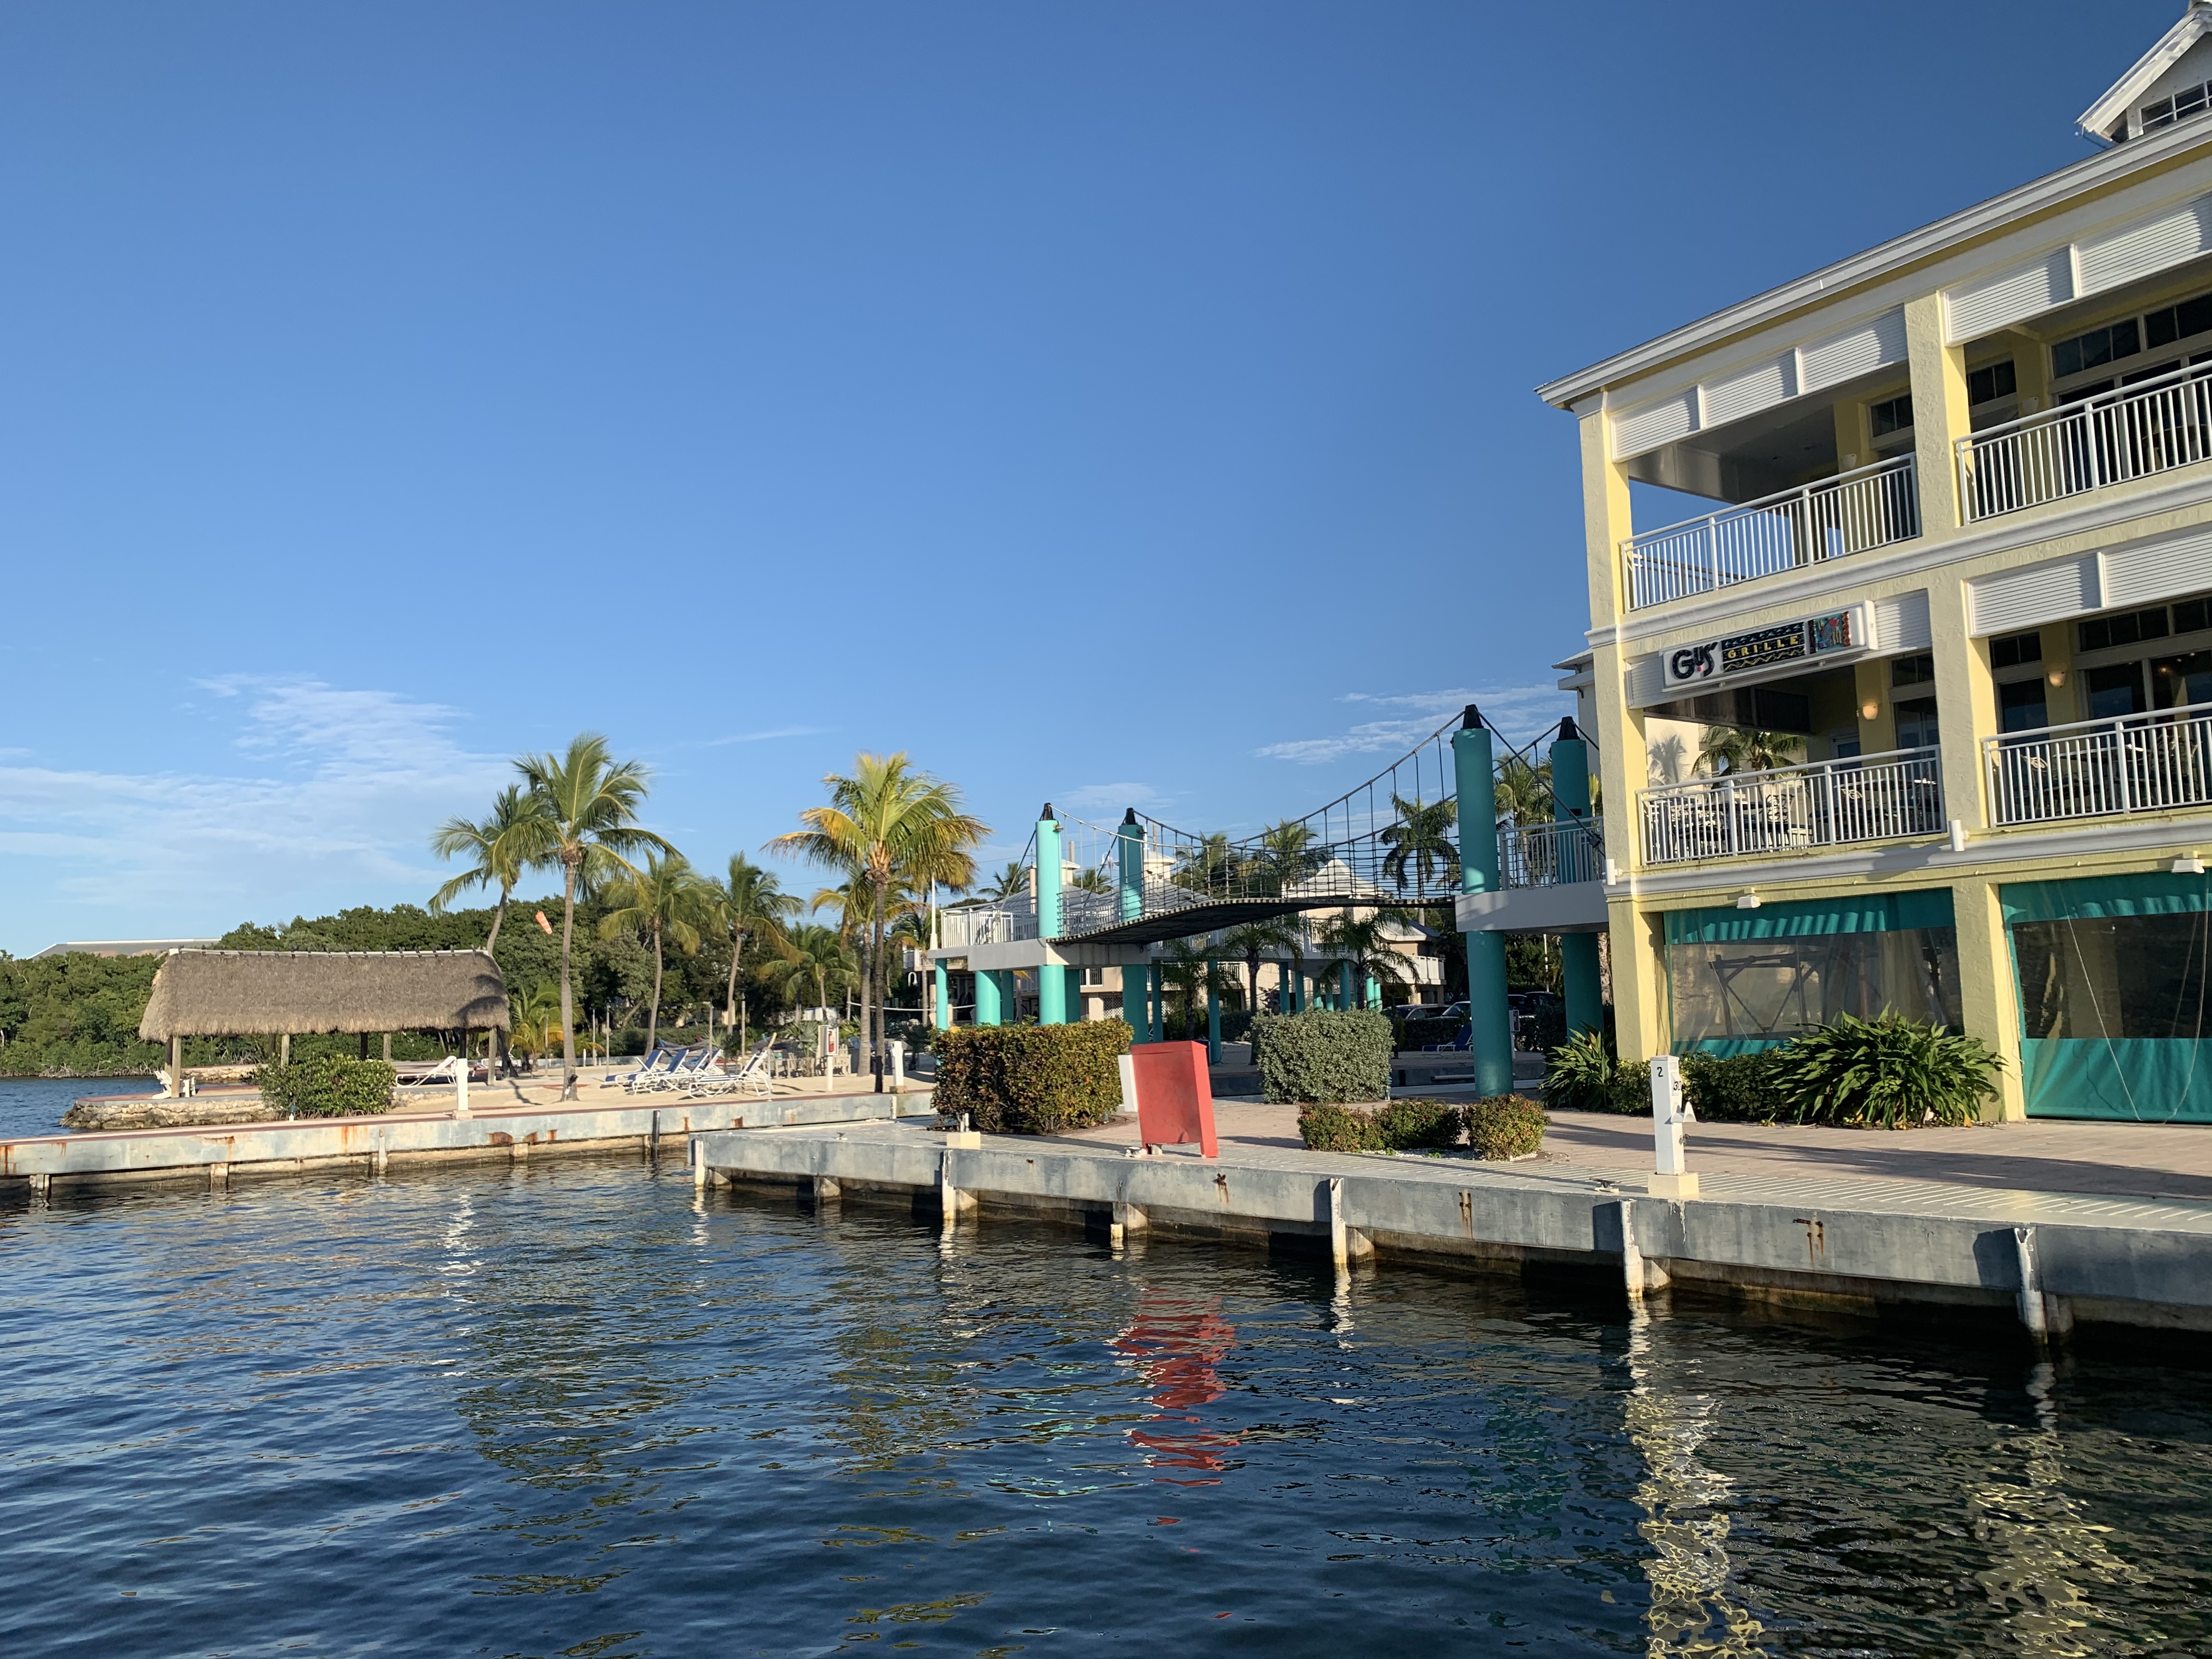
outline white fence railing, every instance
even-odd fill
[[[1033,911],[1025,919],[1029,924],[1026,935],[1017,932],[1018,916],[1010,910],[980,907],[962,907],[946,908],[939,912],[939,938],[941,948],[961,948],[1012,943],[1019,937],[1035,937],[1035,921]]]
[[[1606,872],[1601,827],[1590,819],[1502,827],[1498,832],[1500,878],[1503,887],[1516,888],[1603,880]]]
[[[1993,817],[1998,824],[2017,824],[2212,805],[2212,704],[2201,704],[2152,714],[2055,726],[2037,732],[1984,739]]]
[[[1775,853],[1812,847],[1936,834],[1945,828],[1938,748],[1931,747],[1730,775],[1645,790],[1639,799],[1645,864]]]
[[[1912,538],[1921,532],[1914,458],[1908,454],[1683,523],[1629,537],[1621,544],[1630,608],[1651,605]]]
[[[1962,512],[1969,522],[1981,520],[2212,458],[2212,362],[2183,368],[2136,386],[2117,389],[1957,440]]]

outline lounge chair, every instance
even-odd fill
[[[771,1039],[757,1045],[733,1071],[714,1071],[697,1075],[684,1091],[688,1097],[732,1094],[768,1098],[773,1092],[769,1064],[775,1041]]]
[[[1465,1053],[1470,1050],[1472,1025],[1470,1022],[1461,1026],[1452,1041],[1445,1043],[1424,1045],[1423,1053]]]
[[[665,1072],[648,1080],[648,1085],[652,1091],[686,1091],[694,1081],[719,1062],[722,1052],[720,1048],[702,1043],[695,1048],[687,1048],[681,1052],[677,1062]]]
[[[603,1085],[620,1085],[631,1093],[639,1092],[641,1080],[658,1073],[665,1073],[681,1059],[685,1049],[658,1044],[651,1055],[638,1067],[628,1073],[609,1073],[603,1079]]]

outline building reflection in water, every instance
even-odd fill
[[[1234,1435],[1206,1431],[1197,1410],[1221,1398],[1226,1390],[1216,1368],[1235,1345],[1236,1328],[1220,1316],[1218,1297],[1194,1298],[1148,1287],[1141,1291],[1135,1317],[1110,1346],[1136,1369],[1152,1391],[1152,1424],[1190,1425],[1187,1428],[1140,1428],[1126,1431],[1128,1441],[1144,1449],[1148,1467],[1196,1472],[1188,1478],[1162,1474],[1154,1478],[1171,1485],[1219,1485],[1218,1475],[1233,1465],[1226,1455],[1241,1443]]]

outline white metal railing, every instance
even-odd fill
[[[1016,915],[1008,909],[980,907],[946,908],[939,913],[940,948],[964,948],[1013,942],[1018,937]],[[1032,914],[1030,936],[1034,937],[1034,918]]]
[[[2039,732],[1984,739],[1993,817],[1998,824],[2017,824],[2212,805],[2212,704],[2200,704],[2150,714],[2051,727]]]
[[[1565,822],[1505,826],[1498,830],[1501,885],[1508,889],[1602,880],[1605,873],[1601,830],[1595,821],[1586,818]]]
[[[1908,454],[1700,518],[1626,538],[1622,545],[1629,607],[1648,606],[1912,538],[1921,532],[1914,457]]]
[[[1968,522],[1978,521],[2212,458],[2212,362],[2185,368],[1960,438],[1956,443],[1962,511]]]
[[[1639,799],[1645,864],[1654,865],[1711,858],[1769,854],[1812,847],[1941,833],[1945,825],[1938,748],[1928,747],[1718,777],[1644,790]]]

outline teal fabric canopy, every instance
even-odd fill
[[[1999,889],[2004,923],[2069,921],[2198,913],[2212,908],[2212,875],[2183,875],[2163,871],[2141,874],[2010,884]]]
[[[1948,927],[1955,925],[1952,890],[1947,887],[1899,892],[1869,892],[1832,899],[1780,902],[1747,910],[1730,907],[1669,912],[1665,916],[1666,941],[1670,945],[1717,944],[1736,941]]]

